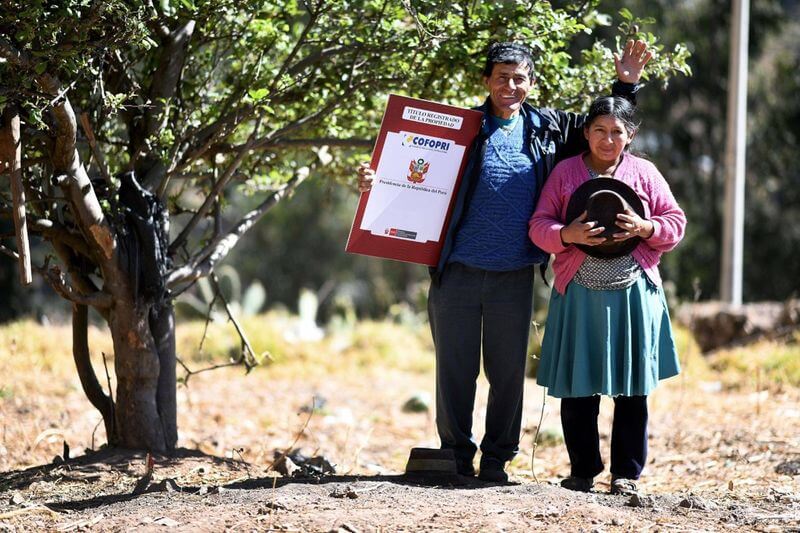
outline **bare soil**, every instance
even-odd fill
[[[171,456],[154,456],[154,468],[148,477],[145,453],[102,449],[102,428],[71,372],[37,367],[25,375],[7,375],[13,383],[38,382],[35,395],[22,385],[0,399],[0,531],[126,531],[218,531],[222,530],[291,531],[728,531],[800,531],[800,463],[793,472],[792,461],[800,461],[800,389],[764,384],[720,391],[718,383],[680,378],[664,383],[650,399],[650,458],[640,484],[641,499],[608,495],[608,474],[598,477],[592,494],[565,491],[556,484],[568,471],[568,458],[559,434],[558,401],[548,397],[542,410],[543,391],[528,379],[520,454],[509,466],[512,484],[486,484],[474,478],[450,477],[411,479],[401,475],[410,447],[437,445],[431,412],[405,413],[401,406],[414,394],[433,396],[433,373],[384,367],[356,368],[344,365],[341,371],[313,374],[267,366],[244,377],[240,369],[224,369],[191,377],[188,387],[179,388],[180,450]],[[319,477],[282,477],[272,468],[276,453],[299,448],[305,455],[323,457],[335,465],[336,474]],[[605,458],[608,454],[611,401],[602,401],[601,428]],[[475,427],[480,438],[487,389],[480,381]],[[532,468],[533,435],[543,411],[544,421]],[[64,442],[69,443],[71,459],[64,461]]]

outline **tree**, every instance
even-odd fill
[[[599,42],[585,53],[580,66],[565,51],[571,39],[605,21],[591,0],[555,10],[548,2],[446,2],[439,0],[160,0],[7,1],[0,10],[0,94],[7,118],[22,112],[23,169],[30,230],[51,245],[54,256],[37,269],[61,296],[73,303],[73,353],[86,396],[102,414],[110,444],[168,451],[176,444],[174,298],[203,276],[207,277],[250,228],[311,173],[350,175],[345,148],[369,147],[387,90],[464,105],[482,93],[476,76],[487,45],[494,40],[524,40],[536,50],[539,97],[547,103],[577,105],[609,86],[613,70],[610,50]],[[108,324],[113,341],[117,387],[115,400],[101,388],[90,363],[87,334],[88,308],[95,309]],[[230,213],[227,197],[239,187],[258,197],[255,207],[245,214]],[[682,67],[686,54],[660,53],[652,70],[663,77]],[[244,344],[242,360],[249,366],[257,363]],[[12,202],[4,195],[1,210],[10,211]],[[5,143],[1,155],[15,148]],[[636,35],[630,23],[624,31]]]

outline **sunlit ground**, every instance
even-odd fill
[[[301,340],[310,335],[296,318],[281,312],[244,319],[249,338],[264,363],[247,375],[240,366],[193,374],[179,388],[179,446],[246,461],[250,476],[265,473],[277,451],[293,446],[310,455],[321,455],[337,465],[337,472],[367,475],[402,471],[411,446],[437,446],[433,416],[434,370],[432,348],[426,324],[378,322],[339,323],[318,341]],[[770,495],[770,491],[800,490],[798,478],[775,473],[776,464],[800,456],[800,345],[765,342],[703,358],[685,331],[677,331],[684,373],[660,386],[650,400],[650,460],[643,477],[643,489],[653,492],[726,492]],[[0,327],[0,373],[5,377],[0,386],[0,472],[51,462],[68,441],[74,457],[87,448],[97,448],[106,440],[99,415],[84,398],[70,356],[70,326],[39,326],[27,321]],[[555,481],[568,472],[568,460],[560,435],[559,400],[545,397],[533,379],[527,379],[521,451],[509,468],[519,482]],[[212,323],[200,350],[204,321],[181,324],[178,333],[179,354],[184,364],[193,371],[224,362],[238,353],[239,342],[229,323]],[[102,356],[105,352],[113,388],[112,346],[104,332],[93,328],[90,335],[95,367],[102,382],[107,382]],[[481,439],[487,391],[485,380],[480,379],[475,417],[476,440]],[[606,459],[612,401],[603,399],[601,432]],[[402,410],[407,400],[414,397],[431,403],[427,411],[413,413]],[[540,418],[542,422],[532,470],[533,441]],[[607,474],[597,481],[608,482]]]

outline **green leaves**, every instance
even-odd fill
[[[265,87],[260,89],[249,89],[247,92],[249,97],[254,101],[259,101],[266,97],[269,92]]]
[[[646,71],[650,79],[664,80],[676,73],[689,74],[687,48],[676,44],[666,50],[646,28],[648,21],[623,8],[615,21],[596,0],[558,4],[533,0],[462,2],[439,0],[203,0],[157,0],[153,9],[146,3],[110,0],[101,4],[86,0],[55,2],[14,2],[0,8],[14,46],[35,58],[31,68],[5,67],[0,78],[0,94],[20,93],[26,101],[30,128],[46,130],[42,115],[50,104],[37,89],[34,78],[47,71],[56,75],[68,90],[74,107],[88,111],[112,174],[127,168],[131,160],[157,160],[192,175],[207,175],[212,165],[224,166],[260,123],[258,137],[268,139],[244,158],[236,182],[252,192],[263,192],[305,167],[332,177],[368,148],[342,148],[340,139],[370,140],[376,133],[387,95],[392,92],[472,107],[486,98],[481,76],[487,46],[494,41],[513,40],[528,44],[534,52],[536,83],[531,100],[538,104],[580,111],[593,96],[607,91],[614,75],[612,50],[630,37],[647,39],[657,56]],[[174,95],[163,101],[149,92],[160,76],[157,68],[167,50],[158,29],[162,25],[173,31],[190,19],[197,22]],[[128,153],[154,100],[163,104],[156,135],[147,134],[144,154]],[[210,179],[185,178],[178,192],[208,190]],[[295,139],[333,139],[328,149],[324,142],[271,144]],[[206,131],[214,131],[212,156],[203,151]],[[41,136],[28,136],[41,144],[30,149],[47,152]],[[618,41],[604,29],[618,23]],[[576,42],[589,43],[581,53],[575,53]]]

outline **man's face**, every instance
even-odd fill
[[[511,64],[499,63],[493,65],[491,76],[482,78],[489,92],[493,115],[506,119],[513,117],[518,113],[530,90],[532,83],[529,68],[526,64]]]

